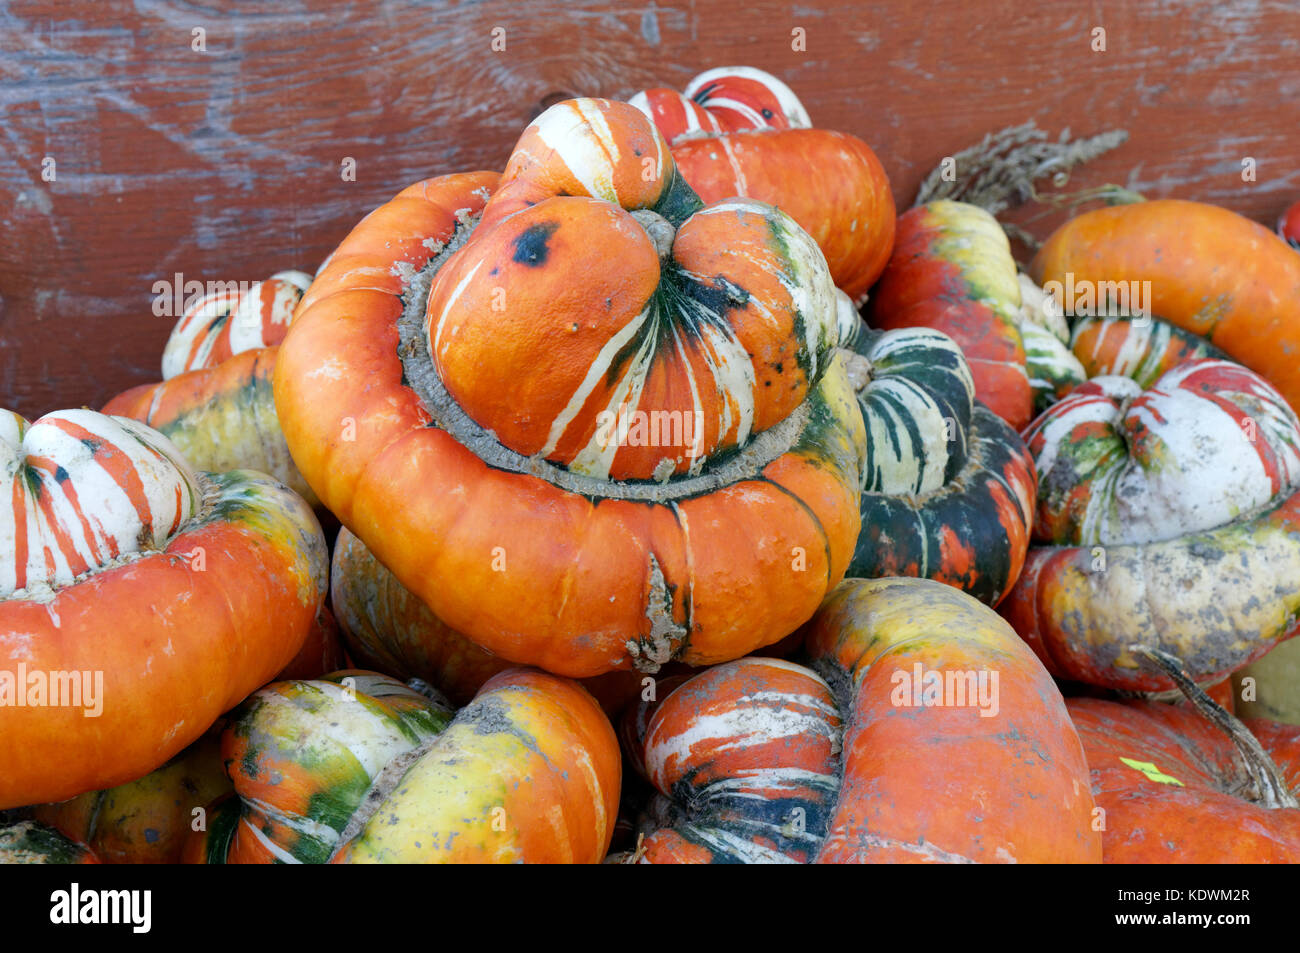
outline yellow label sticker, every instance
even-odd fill
[[[1150,780],[1158,783],[1185,786],[1183,782],[1162,772],[1155,764],[1121,757],[1121,761],[1128,766],[1140,772]]]

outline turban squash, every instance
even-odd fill
[[[1227,209],[1199,202],[1167,199],[1089,210],[1060,226],[1040,248],[1029,269],[1033,280],[1100,289],[1107,283],[1149,282],[1144,309],[1208,341],[1273,384],[1296,409],[1300,404],[1300,256],[1272,231]],[[1069,311],[1073,302],[1063,301]]]
[[[1166,372],[1185,362],[1207,358],[1228,360],[1229,356],[1207,340],[1159,318],[1119,314],[1106,316],[1080,316],[1073,322],[1070,347],[1089,378],[1111,375],[1127,376],[1143,387],[1150,387]]]
[[[149,864],[178,863],[191,830],[205,826],[207,805],[232,790],[220,754],[219,738],[225,727],[225,718],[219,718],[201,738],[162,766],[143,777],[109,789],[93,791],[62,802],[37,805],[30,809],[33,819],[59,831],[72,840],[87,845],[102,862],[116,864]],[[322,606],[317,622],[297,656],[277,675],[277,680],[317,678],[345,664],[337,625],[328,607]]]
[[[534,670],[513,669],[491,677],[471,703],[457,712],[385,675],[345,670],[321,680],[276,682],[255,693],[235,712],[222,740],[222,751],[236,794],[211,810],[207,830],[190,838],[184,859],[198,863],[374,863],[599,862],[609,847],[619,800],[620,770],[618,743],[609,722],[591,695],[570,680]]]
[[[0,447],[10,503],[0,511],[0,808],[64,799],[138,778],[155,769],[203,733],[214,720],[285,666],[305,642],[325,595],[327,565],[324,538],[310,509],[286,487],[252,471],[194,472],[164,436],[137,422],[82,409],[49,414],[31,424],[14,413],[0,412]]]
[[[314,505],[318,502],[294,465],[279,426],[272,394],[272,375],[278,346],[312,277],[302,272],[285,270],[241,290],[215,290],[190,303],[176,325],[163,353],[163,382],[140,385],[118,395],[102,408],[104,413],[127,416],[142,421],[166,435],[196,468],[218,471],[247,467],[271,474]]]
[[[467,704],[491,676],[515,666],[509,661],[493,655],[444,623],[382,565],[356,536],[343,527],[335,542],[331,572],[331,600],[337,611],[350,656],[356,664],[402,679],[418,679],[434,687],[456,705]],[[630,701],[645,693],[646,677],[630,670],[612,672],[580,680],[611,717],[617,715]],[[793,635],[764,649],[765,654],[778,654],[795,649]],[[692,669],[679,663],[669,663],[661,669],[656,680],[661,686],[665,677]]]
[[[38,805],[31,810],[35,820],[90,848],[102,863],[121,864],[177,863],[194,824],[203,816],[209,803],[231,790],[220,755],[219,739],[224,723],[220,720],[201,738],[163,766],[141,778],[110,789],[91,792],[60,803]]]
[[[1017,432],[974,399],[974,386],[968,363],[951,337],[927,328],[905,328],[887,332],[869,331],[860,323],[847,344],[857,356],[849,359],[849,376],[856,386],[867,435],[867,453],[861,500],[862,528],[848,575],[852,577],[911,576],[930,578],[960,588],[992,606],[998,603],[1021,572],[1029,542],[1036,478],[1029,453]]]
[[[578,99],[552,106],[525,131],[504,172],[449,175],[416,184],[364,219],[335,251],[305,297],[280,351],[275,373],[275,401],[293,458],[325,504],[439,619],[500,657],[578,678],[634,666],[650,672],[672,659],[699,665],[734,658],[787,635],[808,618],[846,570],[857,535],[862,426],[836,345],[839,331],[834,287],[815,243],[786,214],[748,198],[704,206],[678,174],[664,138],[628,104]]]
[[[751,67],[722,67],[696,75],[682,93],[661,87],[639,93],[629,101],[647,115],[667,140],[680,173],[704,201],[713,203],[735,196],[755,198],[783,209],[814,238],[823,252],[836,285],[859,304],[883,270],[894,242],[895,206],[886,175],[874,152],[861,140],[849,134],[813,128],[807,113],[792,90],[775,76]]]
[[[968,595],[928,579],[845,580],[806,628],[811,668],[774,659],[747,658],[713,667],[675,687],[647,714],[628,710],[635,722],[633,764],[641,764],[659,795],[644,818],[645,837],[635,858],[643,863],[814,862],[1099,862],[1101,855],[1086,761],[1060,693],[1040,663],[1001,618]]]
[[[1300,855],[1300,727],[1259,719],[1239,721],[1193,685],[1186,670],[1167,654],[1162,665],[1192,704],[1175,706],[1148,701],[1117,702],[1094,698],[1073,698],[1066,703],[1083,743],[1092,772],[1093,792],[1102,814],[1104,863],[1297,863]]]
[[[944,332],[957,342],[968,360],[975,384],[975,396],[1017,431],[1029,423],[1037,406],[1042,408],[1084,379],[1065,342],[1066,330],[1060,315],[1049,311],[1038,288],[1018,275],[1007,237],[995,218],[982,208],[966,203],[944,200],[912,208],[899,218],[895,248],[872,296],[868,318],[874,328],[928,327]]]
[[[1126,376],[1096,377],[1042,414],[1025,434],[1039,477],[1034,539],[1024,571],[1000,609],[1057,676],[1101,686],[1149,693],[1173,688],[1166,675],[1141,665],[1131,646],[1153,647],[1179,657],[1198,681],[1219,680],[1291,634],[1300,605],[1300,423],[1280,393],[1258,375],[1232,362],[1201,358],[1168,369],[1148,390]]]

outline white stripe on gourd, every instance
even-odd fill
[[[665,90],[656,90],[659,97],[671,96],[675,106],[681,110],[684,121],[684,129],[677,136],[682,139],[691,138],[721,133],[721,129],[715,117],[698,104],[675,91]],[[628,103],[640,111],[653,123],[656,119],[646,91],[642,91],[629,98]]]
[[[287,813],[275,806],[254,798],[241,796],[244,803],[252,812],[257,814],[293,831],[302,838],[311,840],[321,845],[329,851],[337,844],[341,832],[324,823],[303,815]]]
[[[714,68],[701,73],[691,80],[684,91],[684,97],[700,103],[707,109],[711,106],[739,107],[731,100],[707,97],[702,100],[696,98],[700,91],[712,84],[723,81],[729,77],[737,77],[757,81],[773,92],[791,128],[811,128],[812,124],[809,115],[797,96],[789,86],[771,74],[757,68],[744,66]],[[770,124],[756,113],[756,128],[770,128]]]
[[[653,364],[659,319],[656,308],[652,331],[644,335],[634,358],[626,366],[604,409],[618,420],[639,404],[646,380]],[[544,455],[553,453],[559,438],[567,428],[577,410],[583,406],[587,394],[608,369],[619,350],[610,346],[620,339],[628,340],[645,321],[645,308],[638,318],[608,342],[592,365],[583,383],[553,425]],[[587,446],[575,456],[569,468],[580,473],[607,475],[621,444],[620,439],[607,439],[609,435],[598,426]]]
[[[615,138],[599,107],[601,100],[574,99],[546,110],[534,123],[537,134],[544,144],[553,150],[590,196],[618,204],[619,198],[614,182],[614,169],[619,159],[619,152]],[[662,153],[658,159],[662,169]]]
[[[461,279],[448,297],[436,324],[431,345],[431,354],[441,354],[441,344],[444,327],[449,313],[483,264],[483,260],[479,259],[467,272]]]
[[[288,851],[276,843],[255,824],[251,823],[247,817],[241,817],[239,824],[272,856],[281,863],[288,864],[301,864],[300,860],[295,857]]]
[[[576,417],[599,382],[606,376],[616,357],[647,321],[657,317],[654,301],[650,301],[634,318],[611,336],[592,362],[583,380],[558,416],[553,420],[546,445],[542,449],[542,456],[548,456],[554,452],[563,436]],[[465,285],[463,280],[454,291],[439,323],[439,329],[450,307]],[[647,342],[653,340],[653,335],[646,335]],[[478,269],[477,263],[471,274]]]
[[[794,864],[798,861],[778,851],[766,847],[721,828],[707,827],[691,824],[683,824],[678,829],[686,839],[701,843],[715,853],[733,857],[745,864]]]
[[[230,349],[232,354],[269,346],[267,330],[272,327],[283,327],[290,323],[298,303],[310,285],[312,278],[301,271],[278,272],[266,282],[255,282],[241,298],[230,319],[229,326]],[[269,302],[263,302],[263,294],[268,291],[272,294]]]

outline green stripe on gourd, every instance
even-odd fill
[[[866,440],[843,355],[836,352],[828,362],[826,372],[811,390],[807,401],[808,417],[799,437],[789,452],[814,462],[820,468],[834,472],[837,480],[847,486],[857,485],[863,467]]]
[[[238,770],[231,773],[242,802],[242,820],[255,829],[281,825],[294,833],[292,838],[274,838],[294,860],[305,863],[325,863],[338,846],[340,836],[380,773],[391,760],[415,749],[444,730],[454,717],[451,711],[388,677],[340,672],[324,680],[281,682],[256,692],[233,714],[235,732],[247,745]],[[244,777],[256,779],[262,762],[290,761],[303,772],[330,779],[309,800],[304,814],[294,813],[288,806],[259,803],[245,790]],[[328,735],[313,729],[325,717],[334,726]]]
[[[1040,413],[1087,379],[1087,374],[1082,364],[1072,351],[1050,331],[1039,325],[1027,322],[1020,325],[1026,356],[1026,369],[1034,395],[1035,412]]]

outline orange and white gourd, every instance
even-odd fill
[[[1160,649],[1179,658],[1197,680],[1214,681],[1259,656],[1291,632],[1300,606],[1300,542],[1295,529],[1300,503],[1300,421],[1280,393],[1259,375],[1232,362],[1200,358],[1169,369],[1148,390],[1125,376],[1094,377],[1042,415],[1025,433],[1040,476],[1034,540],[1021,578],[1001,609],[1055,674],[1083,682],[1138,691],[1168,690],[1172,683],[1133,654],[1136,644]]]
[[[634,666],[652,670],[672,660],[702,665],[737,657],[786,636],[810,615],[847,568],[859,526],[857,498],[865,435],[836,346],[840,322],[833,284],[818,245],[785,214],[750,198],[705,206],[678,173],[665,140],[642,114],[628,104],[588,99],[554,105],[524,132],[501,178],[487,172],[442,177],[412,186],[359,224],[316,278],[282,346],[276,372],[276,404],[293,457],[323,501],[439,619],[501,657],[579,678]],[[658,440],[633,439],[638,427],[657,425]],[[683,425],[664,439],[664,419]]]
[[[750,66],[713,68],[695,77],[683,92],[657,87],[637,94],[629,101],[651,119],[667,140],[681,174],[707,204],[736,196],[755,198],[781,208],[813,236],[824,253],[834,282],[859,305],[884,268],[894,242],[895,204],[884,170],[871,148],[857,136],[813,127],[808,113],[790,87],[771,74]]]
[[[641,819],[642,843],[633,858],[643,863],[829,863],[1098,862],[1102,858],[1083,751],[1057,687],[1031,651],[993,611],[957,589],[924,579],[885,578],[842,582],[805,629],[811,667],[754,656],[713,667],[670,689],[653,706],[625,713],[624,734],[632,764],[643,770],[657,792]]]
[[[138,386],[114,397],[104,408],[105,413],[129,416],[149,424],[169,438],[196,467],[213,470],[249,468],[269,473],[315,504],[315,497],[297,470],[286,447],[275,411],[271,382],[276,353],[312,277],[300,271],[284,271],[244,288],[219,288],[194,300],[184,311],[167,342],[162,359],[163,382]]]
[[[327,570],[324,539],[310,508],[283,485],[252,471],[196,473],[164,436],[137,422],[83,409],[49,414],[31,424],[13,412],[0,412],[0,476],[7,484],[0,513],[0,808],[61,799],[139,778],[156,768],[202,734],[217,716],[288,664],[305,641],[324,598]]]
[[[319,680],[277,682],[258,691],[234,713],[221,745],[236,796],[213,806],[206,831],[186,844],[186,861],[216,863],[598,863],[607,851],[614,828],[620,785],[619,749],[614,731],[595,700],[575,682],[535,670],[512,669],[493,676],[459,713],[385,675],[347,670]]]

